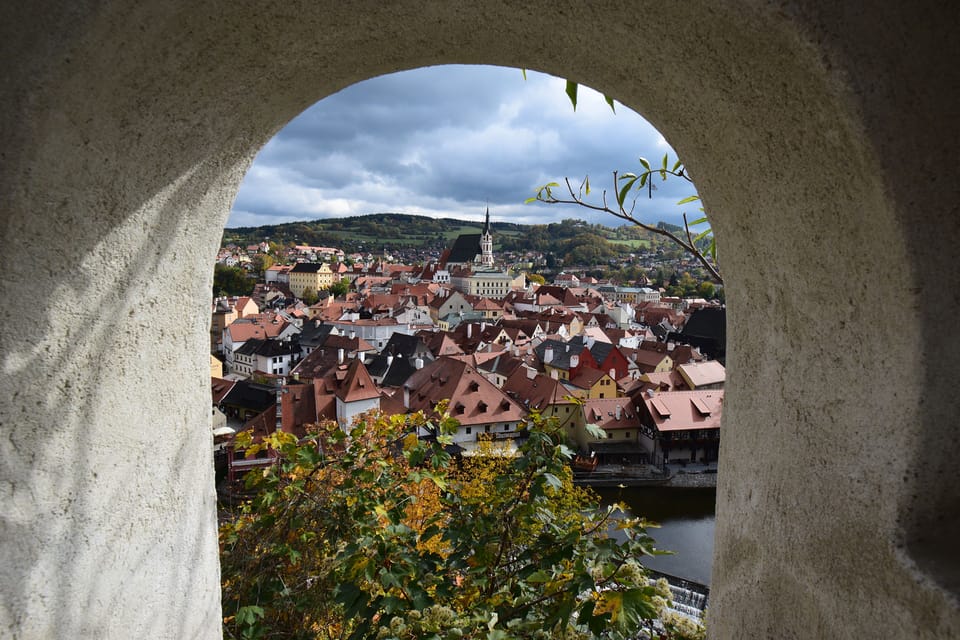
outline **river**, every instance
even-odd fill
[[[647,530],[656,541],[657,548],[676,552],[672,555],[645,558],[643,563],[651,568],[707,585],[710,585],[715,522],[716,489],[689,489],[654,487],[628,487],[623,489],[613,488],[594,488],[604,506],[617,502],[624,502],[632,515],[644,517],[662,526]]]

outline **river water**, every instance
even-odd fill
[[[708,585],[710,585],[714,536],[716,493],[715,489],[691,489],[652,487],[628,487],[623,489],[613,488],[594,488],[604,506],[617,502],[625,503],[632,515],[644,517],[662,526],[647,530],[655,540],[657,548],[676,552],[672,555],[643,558],[643,564],[657,570]]]

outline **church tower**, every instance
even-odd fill
[[[482,265],[492,267],[494,262],[493,253],[493,245],[492,234],[490,225],[489,210],[487,206],[485,222],[481,236],[481,256],[480,261]]]

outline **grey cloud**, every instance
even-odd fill
[[[637,155],[660,158],[665,150],[657,145],[659,135],[636,115],[621,106],[617,116],[611,116],[599,97],[582,94],[579,113],[574,113],[555,80],[531,73],[525,83],[517,69],[454,66],[423,69],[367,80],[319,102],[292,121],[260,153],[239,191],[229,225],[249,224],[260,215],[265,223],[280,219],[325,217],[324,199],[339,201],[330,211],[345,209],[343,201],[354,201],[353,207],[381,206],[360,212],[422,208],[435,212],[438,200],[462,209],[462,216],[471,215],[480,203],[519,209],[518,216],[545,221],[576,217],[611,223],[578,208],[520,206],[539,184],[569,176],[578,182],[588,173],[595,189],[609,188],[612,169],[638,170]],[[693,192],[692,187],[678,180],[666,181],[655,194],[658,202],[673,202]],[[657,207],[656,219],[680,219],[677,207]],[[377,199],[385,194],[403,194],[400,202],[384,203]],[[371,182],[385,186],[379,193],[371,193]]]

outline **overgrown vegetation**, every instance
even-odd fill
[[[225,295],[232,296],[248,296],[253,290],[256,282],[243,268],[221,264],[215,264],[214,269],[213,295],[216,297]]]
[[[446,414],[437,414],[432,423],[421,415],[367,417],[345,435],[334,425],[320,427],[301,443],[288,433],[276,432],[259,444],[240,440],[250,455],[264,449],[278,456],[276,464],[246,477],[251,498],[224,519],[220,533],[225,637],[232,638],[344,639],[483,638],[637,638],[643,629],[650,635],[655,620],[664,616],[663,637],[680,638],[702,635],[702,628],[684,629],[664,611],[668,590],[649,583],[639,559],[657,552],[642,520],[611,518],[614,508],[600,509],[590,492],[573,488],[568,463],[571,451],[561,443],[556,423],[535,418],[526,441],[515,456],[481,455],[457,465],[444,448],[457,424]],[[626,536],[622,543],[607,535],[610,526],[620,527]],[[419,439],[413,431],[419,427],[438,434],[430,441]]]

